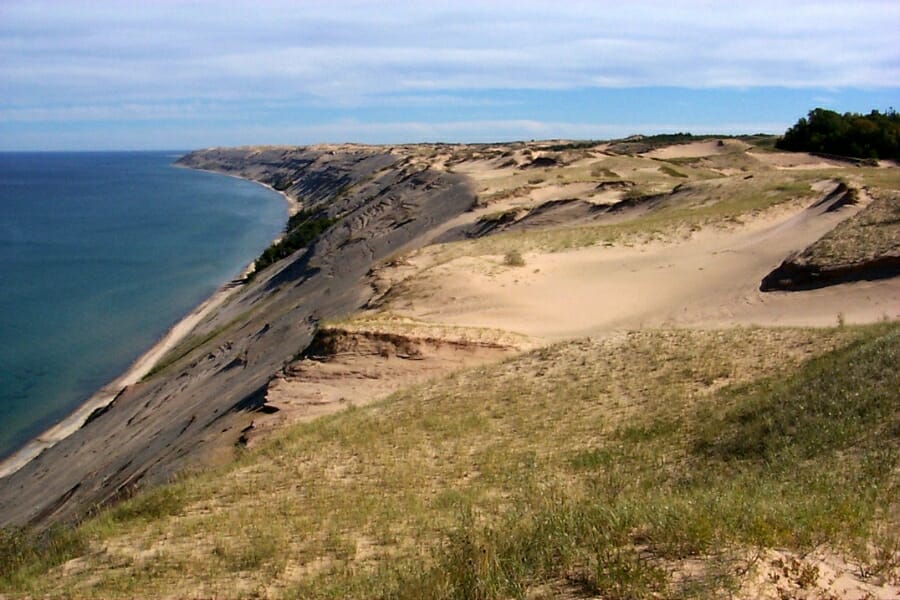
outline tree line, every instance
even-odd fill
[[[900,115],[891,108],[885,113],[874,110],[866,115],[848,112],[843,114],[820,108],[816,108],[790,128],[785,133],[776,143],[777,148],[786,150],[824,153],[866,159],[891,159],[900,160]]]

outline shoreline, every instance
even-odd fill
[[[255,257],[240,272],[236,277],[222,283],[213,293],[176,322],[151,346],[142,354],[120,375],[99,389],[62,419],[24,444],[7,457],[0,460],[0,480],[11,475],[39,456],[44,451],[78,431],[95,411],[108,406],[127,388],[140,382],[166,353],[187,337],[201,321],[245,284],[234,285],[235,281],[243,281],[254,269]],[[281,195],[287,205],[288,218],[300,209],[299,203],[282,192],[264,183],[236,175],[173,164],[173,168],[185,168],[237,178],[263,186]],[[282,232],[271,243],[276,243],[282,238]]]
[[[295,199],[287,195],[284,191],[278,190],[268,184],[242,176],[213,170],[174,164],[170,165],[175,168],[181,168],[220,175],[250,182],[262,186],[282,196],[287,206],[288,216],[292,216],[298,212],[300,208],[300,203]]]

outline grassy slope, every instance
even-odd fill
[[[198,475],[139,496],[84,523],[76,533],[58,538],[57,553],[11,555],[26,546],[6,544],[2,588],[10,592],[106,597],[162,594],[236,596],[504,598],[566,590],[610,597],[639,597],[655,592],[671,597],[714,597],[734,587],[755,548],[776,546],[803,550],[823,546],[844,552],[874,573],[896,569],[897,464],[900,325],[885,324],[863,328],[640,332],[605,341],[584,340],[560,344],[399,393],[384,403],[296,427],[222,471]],[[70,556],[82,557],[48,573],[47,565]]]
[[[863,264],[876,258],[891,255],[900,256],[900,191],[879,191],[870,205],[857,214],[841,223],[830,232],[805,250],[794,261],[801,264],[813,264],[825,269]]]

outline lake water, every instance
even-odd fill
[[[136,152],[122,153],[0,153],[0,458],[64,417],[98,389],[119,375],[171,326],[224,283],[238,275],[283,229],[287,207],[279,194],[254,183],[220,175],[173,167],[177,152]]]

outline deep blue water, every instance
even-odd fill
[[[65,416],[98,389],[119,375],[172,325],[257,256],[283,228],[287,210],[280,195],[252,182],[170,166],[179,154],[170,152],[136,152],[130,153],[0,153],[0,458]]]

